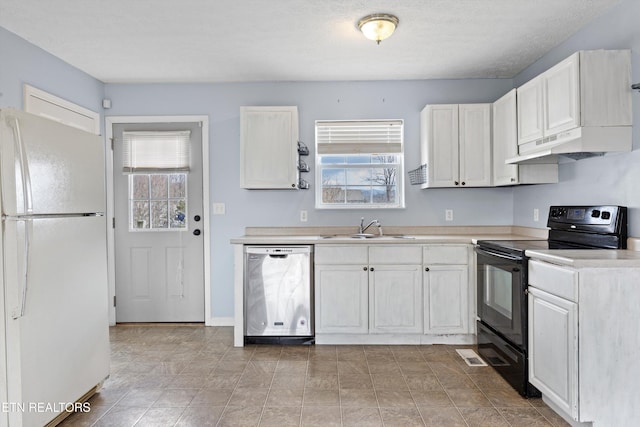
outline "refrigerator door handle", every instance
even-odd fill
[[[12,316],[14,320],[24,316],[26,308],[27,293],[29,278],[29,262],[30,254],[31,234],[33,225],[32,223],[32,219],[24,219],[25,225],[24,241],[23,264],[23,268],[21,284],[21,292],[20,290],[21,297],[19,307],[19,313],[17,309]]]
[[[24,200],[24,213],[29,214],[33,213],[33,205],[31,181],[28,163],[20,129],[19,121],[17,117],[14,117],[14,122],[12,126],[14,134],[14,139],[18,155],[21,173],[21,177]]]

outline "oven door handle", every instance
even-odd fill
[[[476,246],[475,249],[476,252],[483,255],[496,257],[514,262],[522,263],[524,258],[509,255],[483,249],[479,248],[481,247]]]

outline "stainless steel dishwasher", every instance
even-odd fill
[[[313,305],[313,245],[297,246],[244,246],[244,313],[245,327],[244,334],[246,343],[291,343],[312,344],[314,340]]]

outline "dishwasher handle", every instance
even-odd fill
[[[279,246],[261,246],[245,245],[244,250],[245,254],[257,254],[268,255],[274,258],[285,258],[289,255],[296,254],[309,254],[313,252],[313,246],[309,245],[301,246],[303,245]]]

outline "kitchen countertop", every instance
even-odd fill
[[[614,250],[608,249],[588,250],[561,249],[557,250],[528,250],[524,253],[531,258],[559,265],[577,268],[640,268],[640,252],[631,250]]]
[[[415,244],[438,243],[453,243],[470,244],[475,243],[479,240],[518,240],[547,239],[547,230],[521,227],[501,226],[438,227],[398,226],[383,227],[384,235],[367,238],[355,238],[350,236],[358,231],[353,227],[300,227],[264,228],[251,227],[246,229],[246,235],[231,239],[231,244],[356,244]]]

